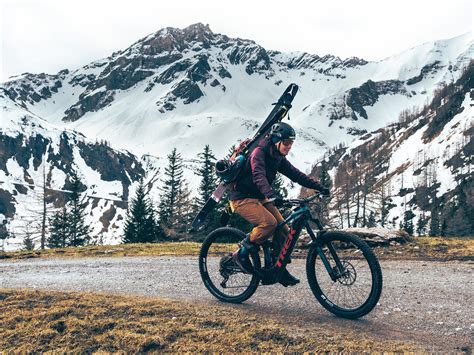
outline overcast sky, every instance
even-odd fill
[[[0,46],[1,50],[0,81],[23,72],[40,72],[55,73],[64,68],[75,69],[97,59],[105,57],[117,50],[124,49],[137,40],[164,27],[174,27],[183,28],[198,21],[209,25],[212,31],[234,37],[252,39],[265,48],[283,51],[304,51],[318,55],[331,54],[343,57],[357,56],[369,60],[379,60],[427,41],[449,38],[472,31],[473,11],[472,0],[400,0],[387,2],[379,0],[271,1],[245,0],[232,1],[218,0],[54,0],[0,0],[1,21]]]

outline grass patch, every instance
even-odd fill
[[[268,319],[234,308],[222,306],[206,306],[156,299],[139,299],[129,296],[122,296],[81,293],[68,293],[16,290],[0,290],[0,350],[7,352],[79,352],[83,353],[124,351],[133,353],[154,351],[167,352],[199,351],[226,352],[367,352],[410,352],[423,350],[413,345],[390,341],[369,340],[366,335],[354,334],[349,330],[343,334],[329,333],[325,327],[308,329],[305,333],[311,336],[299,336],[276,321]]]
[[[393,246],[385,248],[375,248],[374,250],[379,257],[383,259],[410,259],[433,260],[440,260],[444,261],[453,260],[474,260],[474,238],[470,237],[416,237],[410,242],[405,244]]]
[[[108,257],[115,256],[119,257],[128,256],[181,256],[198,255],[202,243],[192,242],[168,242],[166,243],[146,243],[128,244],[112,245],[92,246],[76,247],[58,248],[41,250],[8,252],[0,253],[0,259],[24,259],[28,258],[73,257]]]

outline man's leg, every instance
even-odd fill
[[[249,198],[245,199],[232,201],[232,206],[233,210],[249,222],[254,225],[250,235],[250,242],[257,244],[261,244],[272,235],[277,225],[277,221],[271,212],[266,209],[258,199],[253,199]]]
[[[264,207],[258,199],[244,199],[240,200],[235,200],[231,202],[232,209],[246,220],[254,225],[249,237],[244,240],[241,247],[238,252],[234,255],[234,259],[241,269],[245,272],[252,273],[253,269],[249,259],[249,255],[252,248],[256,247],[270,237],[276,227],[277,222],[274,216]]]
[[[286,224],[274,232],[273,241],[276,246],[275,252],[278,256],[284,244],[289,233],[289,229]],[[278,224],[285,220],[277,208],[272,203],[265,199],[262,203],[265,208],[274,216]]]

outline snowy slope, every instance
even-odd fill
[[[467,235],[471,232],[468,225],[459,226],[455,224],[461,221],[468,224],[469,205],[473,203],[472,198],[474,190],[472,170],[474,170],[474,59],[460,79],[438,91],[433,101],[408,114],[400,121],[369,133],[353,141],[346,147],[334,152],[326,157],[328,162],[333,183],[333,195],[332,205],[335,224],[347,226],[349,220],[352,225],[357,215],[359,225],[364,224],[361,218],[363,200],[358,200],[358,196],[366,196],[365,215],[374,212],[376,221],[381,224],[382,198],[388,211],[384,224],[396,227],[406,218],[412,221],[414,226],[418,226],[420,219],[430,219],[433,213],[438,213],[448,235]],[[320,170],[317,166],[312,173],[318,176]],[[347,181],[349,181],[349,195],[345,194]]]
[[[140,177],[145,176],[145,172],[140,161],[128,152],[119,152],[101,144],[89,141],[82,135],[72,131],[62,130],[21,107],[6,96],[4,92],[0,92],[0,112],[1,116],[0,133],[0,193],[1,199],[0,226],[4,229],[8,222],[8,230],[14,234],[12,238],[6,239],[5,250],[16,250],[21,244],[25,233],[31,232],[37,246],[39,246],[37,225],[30,225],[30,221],[37,220],[42,208],[43,198],[47,201],[48,218],[63,204],[68,195],[68,186],[71,172],[76,170],[84,186],[82,195],[87,203],[87,213],[86,222],[92,226],[93,243],[101,239],[105,244],[120,241],[129,193],[133,193]],[[45,195],[42,191],[44,174],[48,188]]]

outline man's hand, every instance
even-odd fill
[[[318,189],[321,194],[322,195],[328,197],[330,196],[330,191],[329,189],[325,187],[322,187]]]
[[[284,203],[284,200],[281,198],[277,197],[273,199],[272,200],[272,201],[275,207],[282,207]]]

